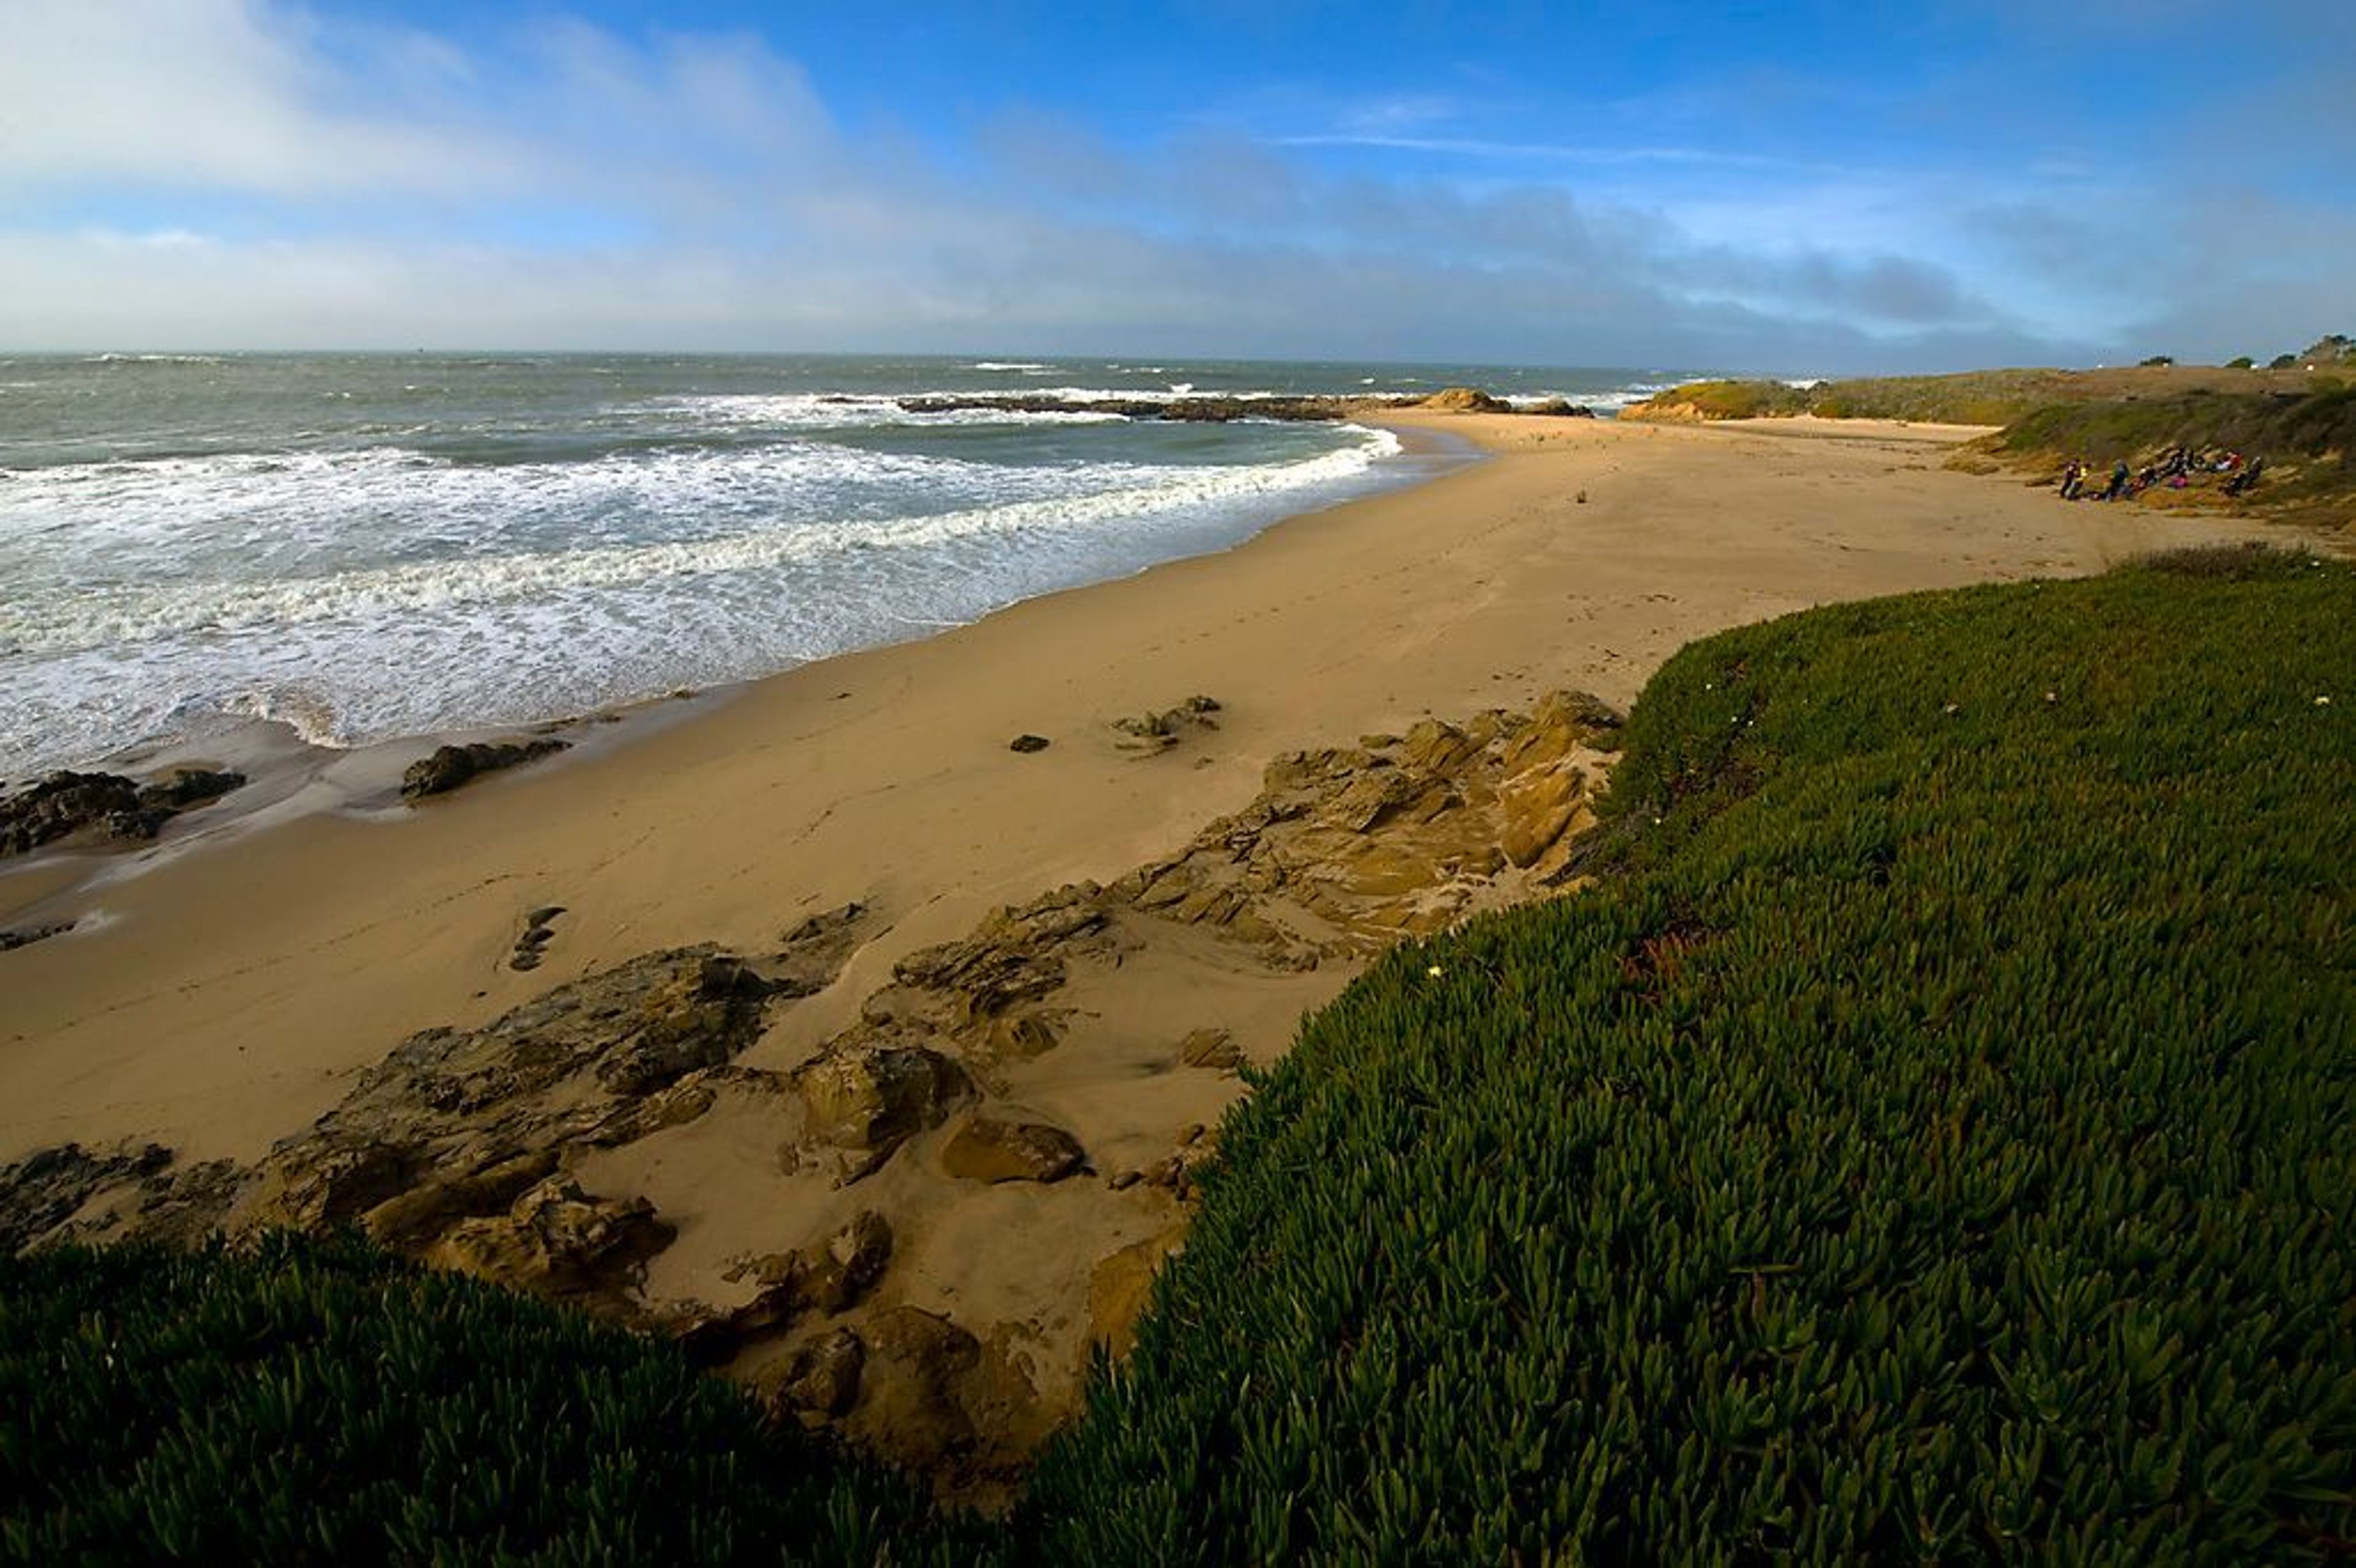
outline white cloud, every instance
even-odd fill
[[[517,176],[521,160],[497,140],[367,107],[364,80],[331,65],[307,27],[284,10],[242,0],[15,0],[0,52],[0,191],[70,190],[102,182],[129,182],[148,187],[312,196],[346,192],[468,188]],[[424,41],[385,38],[382,45],[412,80],[432,52]]]
[[[0,227],[0,347],[462,347],[1080,349],[1659,363],[1818,371],[2048,350],[2100,335],[2075,327],[2067,304],[2104,286],[2034,244],[2040,208],[2003,194],[2013,176],[1909,181],[1743,153],[1644,143],[1582,149],[1446,138],[1449,100],[1409,96],[1362,109],[1345,136],[1520,160],[1483,180],[1341,172],[1310,150],[1209,130],[1140,152],[1044,110],[1009,112],[955,163],[842,130],[802,68],[751,36],[624,37],[560,16],[517,26],[487,55],[419,31],[335,27],[274,0],[19,0],[0,68],[0,191],[82,201],[72,228]],[[2165,302],[2145,296],[2106,325],[2161,314]],[[1977,234],[1973,214],[2001,210],[2012,226]],[[2219,279],[2250,258],[2219,255]]]

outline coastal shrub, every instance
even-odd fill
[[[1928,594],[1820,610],[1705,640],[1671,659],[1635,706],[1608,803],[1615,876],[1590,891],[1394,952],[1323,1012],[1225,1125],[1200,1216],[1124,1366],[1098,1370],[1085,1419],[1044,1457],[1017,1525],[1026,1558],[1064,1562],[2316,1561],[2344,1553],[2356,1523],[2356,812],[2354,573],[2298,559],[2216,575],[2137,566],[2097,580]]]
[[[2356,394],[2319,376],[2302,391],[2270,391],[2234,395],[2204,394],[2144,401],[2083,402],[2048,405],[2020,418],[1994,440],[2003,450],[2022,454],[2070,453],[2103,463],[2152,459],[2174,445],[2313,459],[2330,457],[2343,475],[2356,456]]]
[[[319,1243],[279,1234],[252,1249],[65,1248],[0,1264],[0,1560],[16,1563],[181,1561],[966,1562],[909,1489],[798,1435],[772,1433],[742,1392],[691,1370],[673,1349],[459,1276],[423,1272],[349,1237]]]

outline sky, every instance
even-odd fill
[[[591,0],[0,0],[0,349],[541,348],[1151,355],[1644,367],[1811,374],[2273,356],[2356,324],[2356,0],[1934,0],[1652,5],[1225,0],[916,5]]]

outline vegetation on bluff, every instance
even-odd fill
[[[0,1271],[0,1556],[224,1549],[259,1555],[425,1555],[434,1542],[524,1554],[723,1558],[777,1551],[856,1562],[1624,1561],[1848,1560],[2294,1561],[2331,1557],[2356,1539],[2356,818],[2345,807],[2356,748],[2356,571],[2265,552],[2198,552],[2094,580],[1926,594],[1815,611],[1694,644],[1659,672],[1632,717],[1589,891],[1396,952],[1323,1013],[1227,1123],[1199,1218],[1124,1366],[1099,1373],[1084,1419],[1046,1455],[1013,1518],[994,1525],[931,1519],[873,1475],[756,1425],[730,1390],[692,1383],[669,1350],[347,1252],[275,1243],[258,1257],[61,1253]]]
[[[2230,451],[2267,459],[2265,484],[2254,496],[2275,509],[2329,508],[2356,499],[2356,387],[2319,375],[2300,389],[2233,396],[2194,393],[2156,400],[2059,403],[2029,412],[1982,444],[2010,462],[2054,466],[2075,456],[2103,469],[2120,460],[2139,467],[2179,445],[2196,453]]]

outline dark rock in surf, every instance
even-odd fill
[[[411,764],[404,773],[401,790],[402,796],[412,801],[457,789],[481,774],[519,765],[568,749],[568,743],[549,738],[522,742],[484,742],[440,747],[428,757]]]

